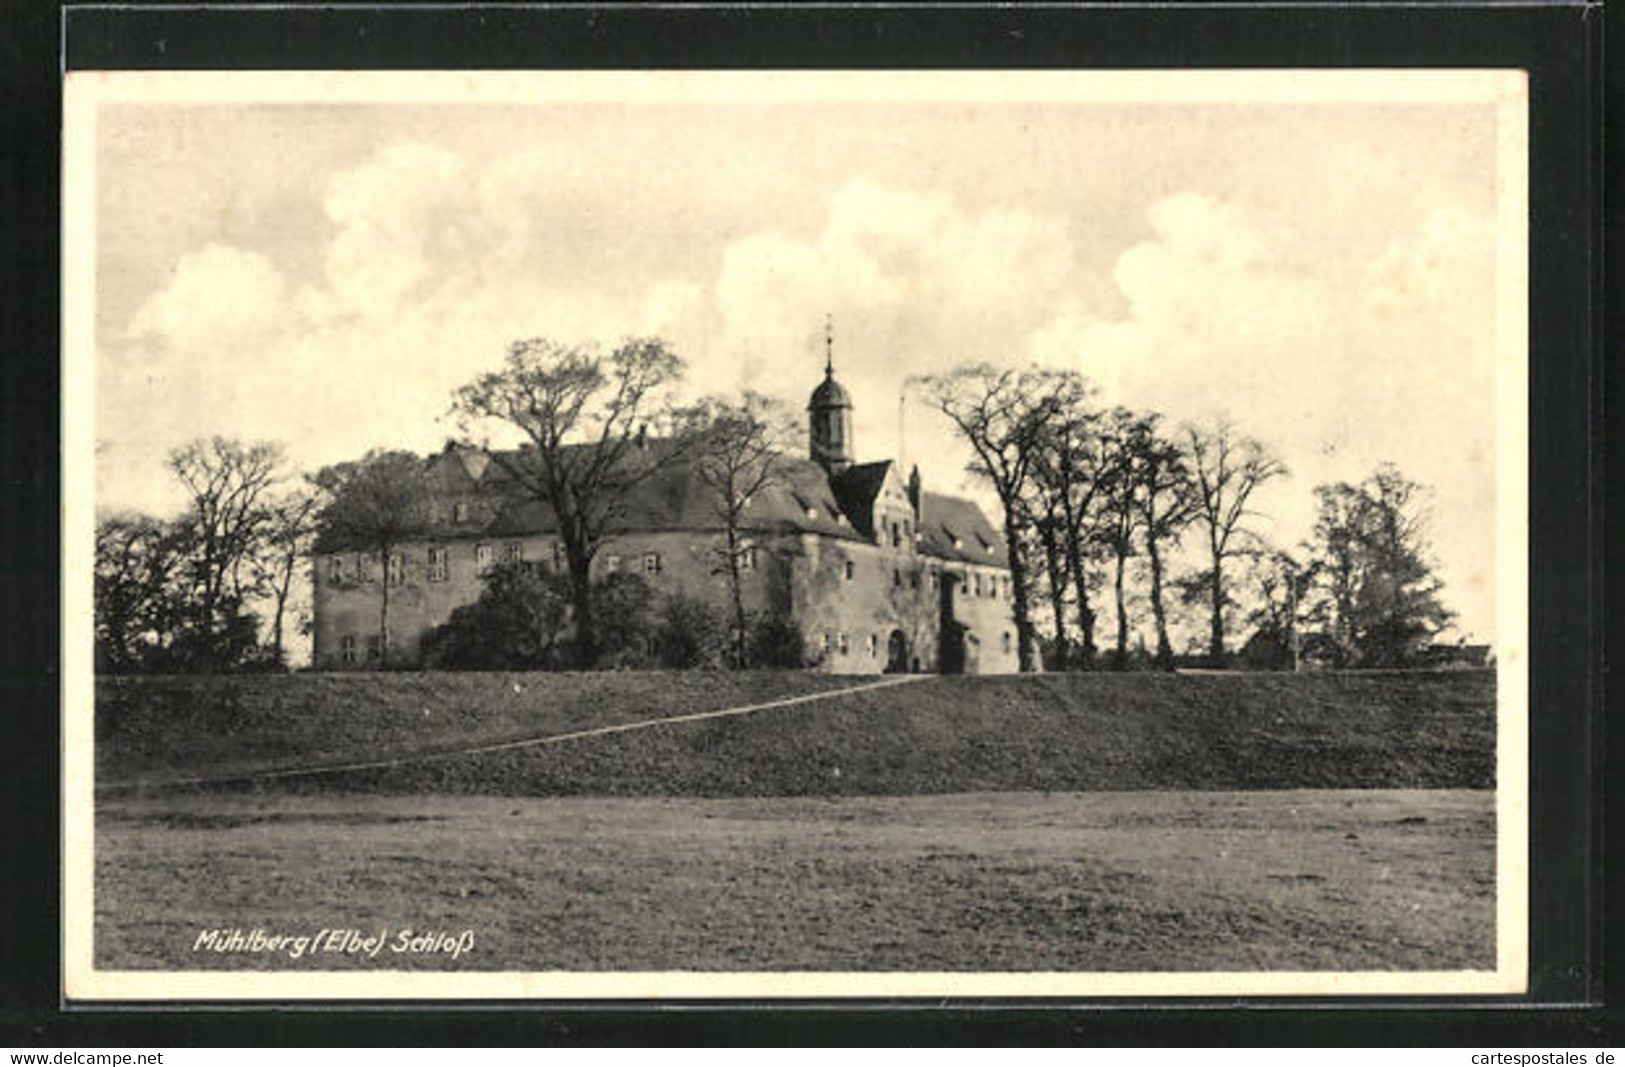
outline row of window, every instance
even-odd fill
[[[958,575],[962,586],[973,596],[995,598],[1010,596],[1010,578],[998,575],[985,575],[973,571],[968,577],[962,573]],[[909,570],[906,574],[902,568],[893,568],[893,586],[900,589],[906,583],[912,589],[919,589],[921,585],[921,572],[917,569]],[[941,572],[936,566],[928,569],[932,591],[939,589],[941,580]],[[856,572],[855,561],[844,560],[844,579],[849,582],[854,581]]]
[[[820,636],[820,649],[826,656],[834,648],[842,655],[847,655],[850,651],[849,635],[842,631],[834,634],[825,630]],[[875,659],[878,655],[880,642],[878,634],[870,633],[866,639],[868,656]],[[1006,630],[1002,635],[1002,647],[1005,654],[1012,653],[1012,634]]]
[[[662,572],[664,562],[661,553],[651,551],[629,558],[616,553],[605,553],[600,558],[602,572],[607,574],[635,568],[645,575],[656,575]],[[432,546],[427,551],[427,577],[430,582],[444,582],[449,578],[448,549],[442,546]],[[404,584],[406,556],[402,553],[392,553],[387,563],[387,579],[390,585]],[[496,546],[484,542],[475,545],[475,560],[477,569],[482,572],[490,568],[495,555]],[[357,554],[354,573],[359,581],[371,581],[373,558],[366,554]],[[342,581],[346,576],[346,556],[334,555],[329,558],[328,574],[333,581]],[[523,544],[516,541],[502,545],[502,557],[505,562],[519,563],[524,561]],[[755,546],[746,546],[739,555],[740,570],[753,571],[757,563],[757,552]],[[563,543],[555,543],[552,548],[552,566],[561,572],[566,566]]]

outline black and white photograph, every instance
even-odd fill
[[[77,73],[67,77],[64,135],[64,987],[70,999],[1285,996],[1522,993],[1528,982],[1527,86],[1515,70],[1514,71]]]

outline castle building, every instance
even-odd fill
[[[1003,539],[975,502],[923,489],[917,467],[905,477],[894,460],[855,463],[852,401],[826,357],[825,375],[808,400],[808,457],[780,456],[773,482],[748,503],[744,522],[750,546],[741,562],[746,608],[781,613],[800,626],[810,659],[822,670],[846,675],[892,672],[998,673],[1018,670],[1010,575]],[[320,669],[359,669],[378,665],[381,583],[389,582],[391,664],[419,662],[423,637],[481,594],[483,572],[497,561],[521,561],[562,572],[566,565],[556,523],[545,505],[517,493],[501,467],[481,450],[454,444],[424,461],[432,492],[430,533],[420,542],[403,545],[386,561],[350,546],[319,539],[314,552],[313,661]],[[723,531],[712,492],[691,468],[677,462],[638,484],[624,508],[619,534],[602,547],[593,560],[594,577],[625,570],[643,576],[653,588],[729,604],[728,580],[717,565]]]

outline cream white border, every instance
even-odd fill
[[[63,243],[63,690],[63,994],[68,1000],[553,999],[964,997],[1356,996],[1505,994],[1525,991],[1528,965],[1527,324],[1527,77],[1522,71],[1372,71],[1074,72],[502,72],[74,72],[65,83]],[[103,971],[94,968],[92,581],[94,522],[96,118],[100,106],[119,103],[520,103],[612,101],[623,103],[811,102],[832,100],[879,103],[996,101],[1163,104],[1222,103],[1494,103],[1498,116],[1497,376],[1498,438],[1497,658],[1499,666],[1497,737],[1497,958],[1495,971],[1430,972],[974,973],[511,973],[332,972],[266,973]]]

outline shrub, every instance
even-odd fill
[[[805,639],[800,627],[789,617],[778,613],[772,613],[752,618],[747,639],[751,667],[795,669],[813,665],[808,662]]]
[[[424,639],[423,658],[427,666],[471,670],[544,669],[557,668],[570,617],[568,588],[562,579],[539,572],[522,563],[504,563],[493,567],[484,578],[484,588],[477,603],[456,608],[448,621]]]
[[[729,646],[729,628],[723,610],[706,601],[679,592],[664,597],[659,624],[654,635],[654,652],[660,666],[673,669],[719,668],[725,665]]]
[[[601,669],[633,669],[647,667],[653,662],[656,595],[645,579],[633,574],[612,573],[598,582],[592,596],[593,621],[598,657],[595,666]]]

